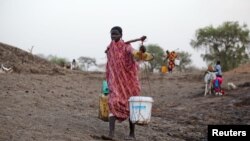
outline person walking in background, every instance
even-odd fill
[[[74,58],[71,64],[71,70],[73,70],[77,69],[77,64],[75,60]]]
[[[106,77],[108,84],[109,90],[110,92],[108,96],[109,114],[109,132],[108,136],[103,135],[102,138],[106,140],[112,140],[114,136],[115,126],[115,121],[117,120],[121,122],[125,120],[129,117],[129,103],[128,101],[131,96],[138,96],[140,92],[141,88],[139,83],[138,72],[139,67],[136,61],[133,57],[133,52],[134,50],[130,44],[130,42],[124,42],[122,39],[122,28],[118,26],[114,26],[110,31],[111,35],[111,42],[107,48],[105,52],[107,54]],[[130,140],[135,139],[135,125],[129,118],[129,127],[130,131],[128,136],[124,139]],[[142,40],[143,42],[146,38],[146,35],[136,40],[132,40],[131,42]],[[143,54],[147,49],[141,45],[140,50]]]
[[[169,52],[168,50],[166,51],[167,55],[168,65],[168,69],[169,73],[172,73],[173,69],[175,66],[175,60],[177,57],[177,53],[176,55],[175,51]]]

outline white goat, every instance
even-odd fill
[[[208,95],[207,94],[207,93],[211,94],[213,84],[213,80],[216,79],[216,75],[215,72],[213,72],[207,71],[205,74],[204,78],[205,86],[205,91],[204,96]]]

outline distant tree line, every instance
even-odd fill
[[[219,60],[221,61],[221,64],[224,71],[230,70],[237,67],[241,64],[248,62],[249,62],[249,50],[250,46],[249,45],[250,41],[249,30],[246,24],[241,25],[240,26],[238,22],[224,22],[223,24],[217,27],[209,26],[202,28],[201,28],[196,31],[195,38],[191,40],[191,46],[196,49],[206,50],[205,51],[205,53],[201,55],[204,61],[205,61],[209,64],[211,64]]]
[[[246,24],[241,25],[237,22],[224,22],[223,24],[217,27],[209,26],[201,28],[196,31],[195,38],[191,40],[190,44],[193,48],[198,49],[205,51],[205,53],[200,55],[202,58],[208,65],[213,64],[220,59],[223,70],[226,71],[238,67],[239,65],[250,61],[250,54],[249,50],[250,46],[250,39],[249,30]],[[148,62],[148,68],[151,73],[155,70],[160,70],[161,66],[165,64],[164,59],[165,61],[164,54],[167,52],[162,47],[156,44],[150,44],[146,46],[146,50],[154,56],[154,60]],[[187,68],[193,68],[192,64],[191,55],[190,53],[182,51],[176,51],[178,58],[180,61],[180,65],[176,66],[176,69],[180,71],[191,70]],[[77,59],[79,66],[81,70],[86,71],[92,66],[98,66],[95,58],[82,56]],[[51,55],[44,57],[44,55],[38,55],[48,60],[53,63],[63,67],[66,65],[72,63],[68,59]]]
[[[59,67],[63,67],[70,68],[71,62],[70,60],[69,62],[69,59],[63,57],[59,57],[55,55],[50,55],[46,56],[42,54],[38,54],[38,56],[47,60],[52,63],[61,66]],[[96,61],[96,59],[94,58],[81,56],[77,59],[78,61],[77,63],[80,69],[84,71],[88,71],[88,69],[92,66],[97,66]]]

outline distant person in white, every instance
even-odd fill
[[[77,69],[77,64],[75,60],[74,58],[71,64],[71,70],[73,70]]]

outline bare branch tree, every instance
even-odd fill
[[[89,67],[92,66],[97,66],[96,61],[96,59],[95,58],[85,57],[81,56],[83,57],[79,57],[78,60],[80,68],[85,71],[88,71]]]
[[[29,52],[29,53],[33,54],[33,50],[34,46],[32,46],[29,50],[28,48]]]

